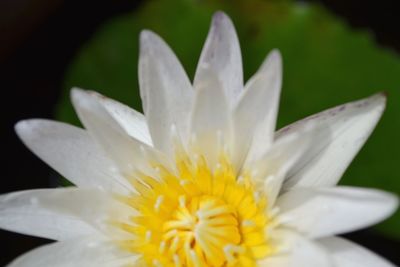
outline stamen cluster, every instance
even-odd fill
[[[266,234],[266,228],[272,219],[267,216],[265,198],[256,196],[251,185],[237,179],[236,174],[228,160],[222,156],[215,168],[211,170],[203,156],[196,156],[194,160],[187,156],[178,158],[176,165],[177,173],[157,165],[158,177],[153,177],[141,174],[132,181],[138,193],[126,199],[126,202],[139,212],[139,216],[134,216],[129,224],[119,224],[123,229],[133,234],[134,238],[123,244],[124,248],[132,252],[142,255],[143,264],[147,266],[256,266],[255,261],[271,253],[272,249]]]

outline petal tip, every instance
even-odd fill
[[[282,58],[281,53],[279,49],[275,48],[276,49],[272,49],[270,53],[271,53],[271,56],[281,59]]]
[[[79,114],[79,110],[83,108],[87,108],[92,105],[91,104],[93,100],[93,98],[96,94],[98,94],[93,91],[86,90],[75,87],[71,89],[70,94],[71,101],[77,113]]]
[[[43,119],[28,119],[19,121],[14,125],[14,129],[18,137],[25,143],[26,140],[31,139],[40,131],[42,124],[47,122],[49,120]]]
[[[20,120],[22,121],[18,121],[14,126],[14,129],[17,135],[22,139],[23,134],[26,132],[29,127],[30,121],[31,120]]]
[[[165,42],[159,35],[152,31],[148,29],[145,29],[140,32],[139,41],[140,39],[140,48],[143,52],[143,49],[149,49],[157,47],[167,46]]]
[[[233,29],[233,24],[230,18],[225,12],[221,11],[218,11],[214,13],[212,19],[212,27],[218,29],[219,29],[225,26],[232,27]]]
[[[91,90],[87,90],[76,87],[73,87],[70,92],[70,97],[72,101],[73,104],[82,103],[88,99],[93,98],[100,100],[106,97],[96,92]]]
[[[277,49],[273,49],[267,56],[266,58],[260,67],[260,70],[263,71],[268,71],[272,68],[273,72],[274,70],[280,77],[282,74],[282,70],[283,66],[282,61],[282,57],[280,51]]]
[[[70,91],[70,97],[72,101],[75,101],[82,97],[82,96],[86,94],[86,91],[82,89],[77,87],[73,87]]]
[[[275,49],[274,48],[271,52],[274,59],[278,62],[279,62],[280,65],[282,65],[282,55],[280,51],[281,50]]]
[[[220,21],[220,20],[228,18],[229,20],[229,18],[226,13],[220,10],[216,11],[213,15],[212,20],[215,21]]]
[[[142,60],[147,57],[153,57],[157,59],[159,57],[169,53],[169,47],[167,43],[157,34],[151,30],[145,29],[140,32],[139,41],[139,45],[140,59],[138,60]]]
[[[388,195],[388,203],[391,203],[387,205],[391,207],[388,208],[388,216],[389,216],[396,212],[399,207],[400,202],[399,201],[399,197],[396,195],[392,193],[387,193]]]
[[[276,67],[281,73],[282,71],[282,56],[280,52],[281,51],[277,49],[273,49],[270,53],[270,57],[272,61]]]
[[[393,193],[376,189],[374,189],[376,194],[376,197],[380,199],[380,203],[382,203],[379,213],[380,216],[377,218],[373,224],[376,224],[381,222],[387,219],[393,215],[397,210],[399,206],[399,200],[398,196]]]
[[[359,106],[362,107],[365,105],[367,107],[372,108],[378,110],[381,114],[385,110],[387,101],[387,93],[385,92],[379,92],[367,98],[363,101],[360,101]]]
[[[384,91],[377,93],[376,96],[383,104],[386,104],[388,96],[388,92]]]
[[[140,42],[140,43],[144,43],[148,41],[156,36],[156,34],[150,30],[146,29],[145,29],[141,31],[139,36]]]

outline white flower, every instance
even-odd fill
[[[86,130],[62,123],[39,119],[21,121],[16,126],[16,131],[25,144],[43,160],[78,187],[32,190],[3,195],[0,199],[0,226],[5,229],[59,241],[31,251],[12,262],[9,267],[61,267],[174,266],[220,266],[319,267],[348,266],[380,267],[393,265],[354,243],[334,236],[372,225],[388,217],[397,208],[397,197],[378,190],[336,186],[338,181],[377,123],[385,107],[385,96],[378,94],[363,100],[343,105],[312,116],[274,132],[281,84],[281,58],[278,51],[271,52],[256,74],[243,86],[241,54],[236,34],[230,19],[221,12],[215,14],[209,34],[201,55],[193,84],[189,80],[178,60],[168,46],[154,32],[142,31],[139,70],[140,89],[145,116],[124,105],[95,93],[76,89],[72,90],[72,102]]]

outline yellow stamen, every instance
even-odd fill
[[[160,164],[154,166],[158,171],[158,177],[152,177],[140,174],[131,181],[138,193],[129,198],[119,198],[139,212],[139,216],[133,216],[131,223],[115,224],[117,227],[121,227],[135,236],[134,240],[125,242],[123,247],[133,253],[141,255],[147,266],[182,267],[201,267],[256,266],[257,259],[263,258],[273,251],[270,240],[267,235],[269,227],[273,224],[270,211],[266,211],[266,198],[252,187],[250,174],[238,179],[233,167],[229,162],[226,157],[222,157],[214,168],[209,167],[205,158],[201,155],[195,155],[191,158],[183,155],[176,162],[178,174],[170,172]]]

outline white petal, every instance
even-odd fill
[[[43,206],[39,199],[51,191],[51,189],[33,190],[11,193],[0,196],[0,227],[6,230],[56,240],[65,240],[94,233],[96,231],[82,220],[69,214],[65,214],[50,210]]]
[[[80,189],[73,187],[69,188],[30,190],[3,195],[1,201],[0,219],[0,226],[6,229],[33,235],[43,234],[48,236],[53,239],[65,239],[75,235],[80,236],[88,232],[91,233],[98,229],[97,236],[102,232],[107,235],[114,235],[115,238],[119,237],[120,230],[111,226],[110,222],[128,222],[130,216],[136,215],[135,211],[126,205],[118,201],[110,195],[102,191],[91,189]],[[41,225],[36,230],[36,224]],[[76,225],[77,229],[72,228]]]
[[[77,89],[73,89],[71,92],[72,101],[82,122],[93,137],[104,149],[107,156],[109,156],[115,163],[124,176],[129,178],[137,169],[144,171],[149,168],[148,152],[153,154],[156,153],[152,148],[129,136],[103,106],[98,101],[98,97],[95,92],[90,92]]]
[[[194,80],[194,87],[198,88],[199,84],[203,84],[209,78],[208,69],[210,69],[219,79],[230,103],[234,103],[243,88],[243,77],[241,53],[237,35],[233,25],[229,17],[222,12],[216,12],[213,17],[212,24],[206,41],[201,53]]]
[[[322,267],[333,267],[333,260],[324,248],[317,243],[306,238],[292,231],[286,230],[276,230],[278,234],[274,241],[277,242],[278,253],[262,260],[258,261],[258,266],[269,267],[267,266],[280,267],[309,267],[313,266]]]
[[[99,102],[104,105],[104,106],[110,114],[130,136],[152,147],[152,142],[145,116],[139,112],[125,105],[107,97],[103,96],[99,94],[94,94],[94,96],[98,97]]]
[[[120,239],[127,236],[127,233],[121,229],[112,225],[111,223],[130,223],[130,217],[137,215],[137,212],[127,205],[119,201],[111,195],[101,191],[95,190],[86,190],[71,188],[66,188],[51,191],[36,197],[41,205],[45,208],[63,214],[67,214],[79,218],[92,226],[99,231],[110,237],[112,236],[115,239]]]
[[[182,138],[187,139],[189,120],[189,114],[193,99],[193,92],[192,87],[188,78],[180,63],[172,51],[164,41],[155,34],[149,31],[142,31],[140,38],[139,80],[143,107],[148,122],[154,145],[158,148],[164,151],[171,152],[171,126],[175,125]]]
[[[301,132],[297,132],[279,139],[278,141],[274,143],[270,149],[259,159],[253,162],[250,161],[245,163],[243,170],[244,170],[244,174],[249,173],[256,184],[256,188],[262,189],[268,199],[268,205],[272,207],[281,189],[282,184],[287,173],[294,164],[298,161],[308,148],[313,137],[313,133],[312,129],[305,129]]]
[[[75,267],[79,266],[84,267],[115,267],[132,266],[136,266],[137,256],[119,250],[116,244],[111,242],[99,241],[95,239],[85,238],[71,240],[58,242],[40,247],[22,255],[7,266],[8,267]]]
[[[47,190],[39,194],[37,192],[34,197],[39,204],[44,208],[63,214],[68,214],[76,217],[99,229],[107,232],[110,228],[109,224],[111,221],[124,222],[128,221],[130,216],[137,214],[134,210],[119,201],[110,194],[102,191],[90,189],[82,189],[72,187],[68,188],[63,188]]]
[[[126,182],[115,169],[114,163],[104,156],[103,151],[96,145],[85,130],[63,123],[40,119],[20,121],[16,126],[16,132],[28,148],[30,149],[44,161],[61,174],[79,187],[93,188],[97,188],[108,191],[126,192],[127,187]]]
[[[249,161],[257,159],[265,153],[271,145],[274,137],[275,128],[282,78],[282,61],[279,51],[272,51],[268,56],[260,69],[247,83],[245,89],[240,97],[234,112],[234,127],[235,140],[234,144],[236,148],[234,153],[243,157],[249,152],[247,157]]]
[[[395,267],[395,265],[389,262],[376,254],[361,246],[343,238],[337,237],[327,237],[329,238],[324,238],[318,241],[325,249],[329,251],[335,262],[335,266],[342,267]]]
[[[383,220],[392,214],[396,209],[398,205],[398,199],[394,195],[377,190],[347,187],[340,186],[332,188],[295,188],[285,193],[278,198],[277,205],[285,219],[286,224],[311,237],[321,237],[344,233],[367,227],[377,223]]]
[[[218,79],[210,70],[208,76],[208,80],[204,80],[202,84],[198,84],[191,120],[191,134],[195,137],[193,150],[205,156],[209,163],[212,164],[216,163],[218,157],[225,149],[230,147],[231,133],[231,120],[229,107],[224,92]]]
[[[278,139],[288,133],[299,130],[311,123],[317,124],[321,130],[328,128],[331,130],[329,136],[323,136],[316,138],[314,147],[296,165],[289,174],[284,187],[289,188],[295,186],[331,186],[337,183],[348,166],[367,139],[376,125],[384,110],[386,99],[382,93],[368,98],[336,107],[312,116],[288,126],[278,132],[276,138]]]

